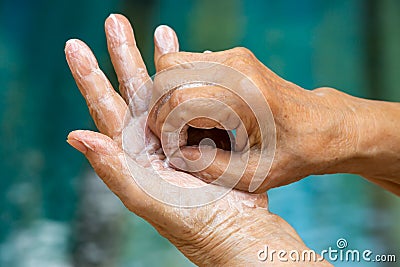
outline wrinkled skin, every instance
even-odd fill
[[[218,177],[226,167],[230,153],[243,153],[243,144],[247,143],[255,156],[261,144],[262,137],[248,108],[240,99],[219,87],[207,85],[173,92],[167,103],[156,103],[155,112],[149,105],[152,94],[157,93],[157,86],[153,86],[134,39],[133,33],[128,21],[120,15],[111,15],[106,22],[106,31],[109,53],[119,80],[121,96],[115,92],[108,80],[99,68],[96,60],[89,48],[79,40],[68,40],[65,50],[68,64],[100,133],[88,131],[75,131],[69,134],[68,142],[87,157],[94,169],[107,185],[121,200],[128,209],[145,219],[167,238],[193,262],[203,266],[239,265],[252,266],[262,264],[257,259],[257,251],[267,244],[270,249],[280,249],[301,251],[307,248],[293,229],[279,217],[269,212],[267,196],[263,194],[249,194],[249,183],[255,168],[254,157],[247,163],[244,174],[236,187],[242,191],[232,190],[221,199],[205,206],[194,208],[181,208],[167,205],[152,198],[141,189],[132,175],[156,181],[151,169],[157,169],[164,180],[183,187],[202,186]],[[270,158],[271,170],[265,172],[265,180],[255,192],[263,192],[270,188],[290,183],[309,175],[341,172],[358,174],[400,196],[400,136],[398,132],[400,104],[355,98],[330,88],[321,88],[311,91],[307,91],[279,77],[259,62],[249,50],[240,48],[214,53],[194,53],[178,52],[178,40],[173,30],[162,25],[155,32],[155,51],[154,58],[157,71],[169,72],[170,68],[187,62],[208,61],[220,63],[236,69],[248,77],[262,93],[272,112],[276,130],[276,149],[274,157]],[[245,130],[238,134],[239,145],[233,149],[217,150],[217,157],[207,169],[190,173],[175,170],[168,165],[158,139],[163,133],[163,126],[170,111],[187,101],[199,97],[207,100],[216,99],[230,106],[243,122]],[[186,139],[182,137],[182,150],[186,161],[199,158],[200,154],[197,147],[190,147]],[[205,129],[222,126],[213,121],[202,118],[186,122],[190,126]],[[325,262],[314,263],[306,262],[297,265],[329,264]],[[211,184],[212,190],[219,191],[222,187]],[[224,117],[224,111],[218,110],[217,115]],[[282,265],[282,262],[274,261],[271,265]],[[249,137],[242,140],[244,131]],[[197,143],[203,136],[196,136]],[[177,162],[169,161],[177,168]]]
[[[307,91],[292,83],[286,81],[279,77],[259,62],[251,52],[244,48],[236,48],[225,51],[210,53],[171,53],[161,57],[157,65],[159,72],[185,62],[208,61],[218,62],[238,70],[251,79],[267,100],[273,114],[276,127],[276,151],[270,172],[264,171],[266,178],[256,192],[264,192],[268,189],[290,183],[312,174],[321,173],[334,158],[341,154],[341,149],[348,150],[352,147],[343,147],[349,138],[354,138],[350,135],[344,135],[341,128],[336,128],[346,117],[350,117],[351,113],[341,109],[335,110],[335,105],[313,92]],[[238,97],[226,89],[210,86],[201,88],[190,88],[173,92],[168,102],[157,109],[163,111],[152,115],[149,126],[157,136],[161,138],[161,130],[169,113],[175,108],[189,99],[203,98],[207,99],[217,99],[229,105],[240,117],[244,123],[248,137],[248,141],[251,149],[257,151],[261,144],[263,136],[258,129],[256,120],[248,106]],[[207,168],[194,174],[208,182],[218,178],[224,171],[228,162],[231,151],[217,149],[217,155],[215,161]],[[257,157],[250,157],[246,171],[236,188],[249,192],[249,184],[257,165]],[[187,162],[200,158],[200,151],[197,147],[183,146],[181,150]],[[187,124],[197,128],[218,127],[218,123],[212,120],[204,119],[197,119]],[[216,108],[211,113],[232,112],[229,110],[223,110]],[[211,105],[204,104],[203,107],[208,110],[212,109]],[[321,147],[331,147],[334,149],[322,150]],[[188,113],[187,108],[180,113]],[[185,116],[179,113],[173,116]],[[267,109],[266,107],[250,107]],[[351,130],[353,125],[348,125]],[[349,145],[354,143],[350,140]],[[348,128],[344,124],[343,128]]]
[[[358,174],[397,194],[400,194],[400,151],[399,144],[400,138],[395,126],[399,124],[400,105],[396,103],[373,101],[353,97],[330,88],[320,88],[310,91],[304,89],[279,77],[260,62],[247,48],[235,48],[226,51],[209,53],[194,53],[182,52],[165,54],[157,61],[157,71],[169,72],[181,64],[191,64],[191,69],[196,70],[196,62],[217,62],[237,70],[247,76],[263,94],[272,112],[276,130],[276,148],[270,171],[266,167],[264,181],[254,192],[262,193],[271,188],[288,184],[313,174],[324,174],[344,172]],[[248,142],[255,155],[261,145],[263,136],[258,130],[255,118],[251,112],[251,108],[267,109],[269,107],[249,107],[238,97],[227,89],[213,86],[206,86],[173,91],[168,101],[156,108],[162,112],[152,112],[149,126],[158,137],[162,136],[162,128],[170,112],[189,100],[199,98],[205,99],[203,105],[190,106],[175,113],[173,117],[184,117],[193,110],[192,113],[199,112],[199,106],[220,117],[228,117],[230,110],[217,108],[213,109],[212,105],[205,103],[211,99],[219,100],[232,108],[239,116],[244,123],[248,137],[243,134],[241,143]],[[192,173],[207,182],[214,181],[226,170],[231,154],[239,154],[243,152],[216,149],[216,159],[206,168]],[[257,156],[249,158],[245,172],[234,188],[251,192],[249,185],[257,166]],[[201,158],[200,150],[196,147],[187,145],[183,142],[181,148],[183,164],[190,172],[191,161]],[[197,128],[221,127],[213,120],[205,118],[191,121],[187,124]],[[241,157],[236,157],[237,161],[230,161],[231,166],[237,164]],[[237,168],[238,176],[243,169]],[[176,168],[181,169],[179,164],[174,164]],[[177,79],[170,74],[170,80]]]
[[[303,250],[307,248],[295,231],[282,219],[268,211],[268,200],[266,194],[252,194],[233,190],[223,198],[208,205],[196,208],[182,208],[169,206],[152,198],[140,189],[133,179],[128,165],[131,164],[140,174],[147,175],[150,167],[158,166],[161,174],[164,178],[181,185],[200,185],[205,183],[189,174],[166,167],[163,161],[165,157],[160,151],[158,139],[150,134],[146,135],[145,121],[148,115],[147,99],[151,96],[151,85],[141,95],[135,95],[135,91],[149,79],[145,66],[135,42],[132,29],[127,19],[120,15],[111,15],[106,21],[105,27],[109,52],[120,83],[120,90],[122,97],[116,93],[104,74],[99,68],[96,60],[90,49],[80,40],[68,40],[65,49],[66,57],[71,71],[82,94],[86,100],[91,114],[100,133],[81,130],[70,132],[67,142],[85,155],[96,172],[104,182],[121,200],[128,209],[146,220],[193,262],[201,266],[256,266],[262,264],[257,259],[257,252],[266,245],[271,249]],[[175,33],[168,27],[160,26],[155,33],[155,62],[164,54],[178,51],[178,43]],[[126,118],[132,122],[131,147],[124,150],[122,146],[122,134]],[[143,157],[147,158],[147,152],[151,152],[150,161],[140,161]],[[274,261],[270,265],[282,265],[282,262]],[[318,266],[328,264],[319,262]],[[147,145],[142,141],[145,136]],[[311,262],[303,265],[310,266]],[[127,103],[131,103],[128,109]]]

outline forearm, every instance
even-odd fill
[[[370,180],[399,195],[400,195],[400,103],[392,103],[380,101],[360,100],[365,101],[366,111],[355,114],[358,127],[358,141],[355,154],[351,160],[352,164],[349,165],[349,172],[358,174]]]
[[[342,134],[345,138],[341,148],[342,153],[337,153],[343,158],[336,161],[332,161],[332,165],[328,168],[327,173],[351,173],[360,175],[394,193],[400,196],[400,103],[394,103],[370,100],[353,97],[340,92],[333,92],[335,101],[347,116],[342,117],[350,121],[342,122],[337,128],[341,128]],[[336,100],[340,97],[340,102]]]

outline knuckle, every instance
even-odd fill
[[[160,57],[157,62],[157,67],[158,71],[161,71],[169,68],[177,64],[179,64],[179,52],[177,53],[171,53],[165,54]]]
[[[188,100],[193,96],[185,94],[185,92],[180,90],[175,90],[171,95],[169,101],[168,100],[170,108],[173,109],[177,107],[181,104],[187,100]]]
[[[168,100],[169,104],[168,102],[170,108],[173,109],[179,105],[181,103],[182,99],[181,95],[178,91],[174,91],[171,95],[169,101]]]
[[[253,66],[255,61],[255,57],[253,53],[248,49],[244,47],[236,47],[231,50],[231,54],[226,60],[225,64],[234,67],[244,70],[250,68],[250,70]]]
[[[246,55],[253,55],[253,54],[248,48],[242,47],[237,47],[232,49],[239,54]]]
[[[331,95],[336,93],[336,90],[332,88],[326,87],[319,87],[321,88],[317,88],[312,91],[318,95],[322,96]]]

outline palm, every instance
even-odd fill
[[[134,161],[144,169],[152,170],[157,168],[157,173],[165,180],[177,185],[186,187],[195,186],[199,187],[208,185],[217,191],[220,190],[226,190],[217,185],[209,184],[188,173],[180,171],[170,167],[167,162],[166,157],[160,147],[159,139],[152,133],[151,133],[146,125],[148,115],[149,111],[146,111],[139,116],[130,116],[128,121],[122,132],[121,149],[125,151],[128,157]],[[262,201],[266,209],[267,201],[266,203],[267,198],[265,194],[259,195],[248,194],[234,190],[229,192],[220,201],[213,204],[225,206],[227,202],[232,203],[233,199],[238,200],[238,195],[241,195],[240,199],[248,201],[256,201],[259,205]]]
[[[106,171],[99,169],[100,159],[95,162],[91,162],[99,176],[108,176],[103,180],[107,181],[109,176],[128,176],[123,178],[132,181],[131,173],[135,177],[158,180],[162,179],[182,187],[200,187],[208,184],[187,173],[175,170],[168,165],[160,147],[159,140],[145,127],[148,114],[148,106],[143,105],[151,96],[152,86],[151,81],[147,73],[136,69],[146,69],[134,41],[133,33],[127,20],[121,16],[113,16],[106,21],[106,31],[109,51],[119,80],[122,97],[113,90],[110,83],[98,67],[97,62],[89,48],[83,42],[76,40],[70,41],[66,47],[67,60],[79,88],[86,99],[92,116],[98,128],[103,135],[86,131],[76,131],[69,135],[78,139],[87,138],[86,142],[90,142],[90,138],[102,139],[102,145],[96,144],[96,148],[103,152],[103,157],[107,157],[110,165],[119,165],[120,171],[113,166],[113,171]],[[202,227],[205,222],[209,223],[209,214],[204,213],[205,217],[198,216],[199,212],[213,210],[225,210],[229,206],[236,205],[241,208],[258,206],[267,208],[267,195],[254,195],[236,191],[229,192],[221,199],[207,206],[193,209],[188,209],[189,213],[176,212],[177,207],[173,207],[155,200],[139,188],[137,184],[130,182],[129,185],[134,192],[136,198],[124,196],[123,202],[130,209],[139,215],[143,212],[141,208],[143,203],[152,203],[155,218],[146,218],[156,225],[160,212],[170,211],[161,219],[169,221],[168,214],[172,214],[176,221],[176,214],[184,218],[191,214],[195,215],[197,227]],[[225,189],[216,185],[208,185],[211,191],[218,192]],[[176,40],[169,40],[175,44],[171,52],[178,49]],[[125,161],[120,159],[121,154],[124,154]],[[156,170],[159,177],[155,175],[154,169]],[[156,59],[161,55],[156,53]],[[108,184],[112,190],[113,185]],[[115,192],[120,196],[121,192]],[[185,229],[191,231],[196,229]]]

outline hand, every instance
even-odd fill
[[[300,87],[281,78],[266,67],[246,48],[235,48],[220,52],[198,53],[178,52],[165,54],[156,61],[156,67],[161,77],[155,87],[159,95],[165,94],[165,85],[173,84],[179,90],[170,90],[167,101],[162,99],[155,103],[155,107],[150,115],[149,126],[162,141],[164,150],[170,147],[180,148],[181,156],[173,148],[168,156],[176,168],[187,171],[207,182],[216,181],[223,173],[229,173],[230,178],[240,176],[235,188],[245,191],[261,193],[269,189],[294,182],[312,174],[332,173],[338,171],[338,167],[352,155],[356,155],[358,132],[354,112],[357,103],[352,97],[329,88],[322,88],[312,91],[305,90]],[[223,132],[213,128],[222,128],[223,123],[229,130],[236,129],[235,142],[230,149],[229,141],[220,140]],[[234,80],[229,88],[214,85],[215,76],[225,72],[228,77],[224,80]],[[217,148],[202,151],[198,141],[204,138],[213,138]],[[261,117],[268,128],[263,130],[255,113],[261,110],[272,111],[271,119],[267,116]],[[262,180],[257,188],[250,188],[256,172],[262,175]],[[268,158],[260,155],[268,144],[273,144],[267,149],[276,150]],[[171,133],[179,133],[179,145],[171,144]],[[255,86],[243,88],[241,84],[244,79],[250,80]],[[230,68],[217,68],[211,64],[207,73],[204,61]],[[226,179],[218,182],[230,187],[233,182]],[[195,114],[209,114],[210,117],[197,118]],[[179,107],[196,100],[197,104],[187,104],[184,109]],[[186,84],[181,88],[177,87],[180,81]],[[249,103],[252,99],[260,100],[254,104]],[[205,73],[201,76],[193,76],[197,72]],[[199,86],[199,77],[203,79]],[[191,82],[197,86],[190,86]]]
[[[184,188],[196,186],[207,186],[207,184],[189,174],[172,169],[165,164],[165,156],[161,153],[158,140],[144,127],[148,114],[148,105],[152,92],[152,85],[139,51],[135,43],[132,29],[127,19],[120,15],[111,15],[106,21],[105,27],[109,52],[120,83],[121,96],[115,92],[104,74],[100,69],[94,56],[88,47],[80,40],[69,40],[65,46],[66,57],[72,73],[80,90],[86,101],[92,116],[100,133],[79,130],[70,133],[67,142],[85,155],[96,172],[105,183],[121,200],[128,209],[146,220],[193,262],[201,266],[240,265],[252,266],[260,264],[256,253],[266,245],[271,249],[282,249],[302,251],[307,248],[293,229],[279,217],[268,211],[267,196],[263,194],[257,195],[233,190],[220,199],[208,204],[193,208],[184,208],[167,204],[157,200],[142,189],[137,182],[149,181],[155,192],[182,198],[180,193],[165,191],[160,184],[163,179]],[[164,25],[156,30],[155,55],[156,61],[164,53],[178,52],[178,42],[174,31]],[[218,192],[225,189],[216,185],[209,185],[209,191],[203,191],[201,195],[207,195],[210,191]],[[282,262],[275,261],[271,263],[281,265]],[[310,266],[309,261],[303,265]]]

